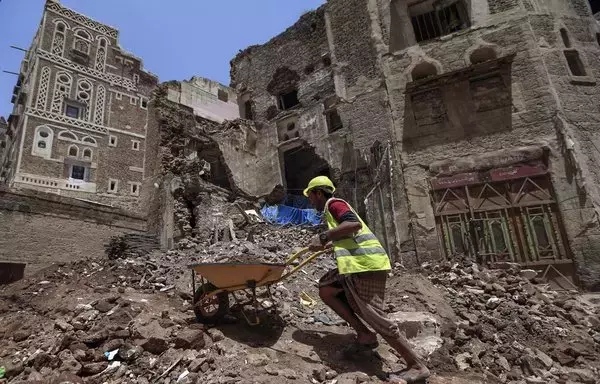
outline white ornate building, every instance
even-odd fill
[[[23,61],[13,98],[14,109],[8,120],[6,147],[0,160],[0,178],[13,187],[30,188],[117,205],[135,208],[140,200],[141,187],[145,174],[146,135],[148,119],[148,100],[158,81],[157,77],[145,71],[140,59],[126,52],[119,46],[117,30],[64,7],[58,1],[47,0],[42,20],[32,44]]]

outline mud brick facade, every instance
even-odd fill
[[[141,209],[140,198],[145,172],[146,137],[149,98],[158,81],[156,77],[144,70],[140,59],[125,51],[119,46],[118,31],[64,7],[59,2],[48,0],[46,4],[41,22],[31,47],[26,55],[13,96],[14,109],[8,120],[7,147],[1,162],[2,179],[11,187],[35,189],[122,207],[134,211]]]
[[[26,273],[29,274],[37,269],[59,262],[71,262],[103,254],[105,245],[112,236],[124,233],[142,233],[146,231],[146,223],[144,217],[130,214],[122,210],[110,208],[89,202],[75,201],[71,198],[28,189],[17,191],[0,188],[0,230],[3,235],[0,238],[0,263],[8,263],[27,264]]]
[[[587,2],[487,0],[434,1],[330,0],[324,6],[301,17],[297,23],[264,45],[250,47],[232,60],[232,86],[253,106],[251,117],[259,128],[257,144],[262,152],[261,185],[285,184],[290,192],[307,179],[321,173],[330,174],[340,187],[339,194],[353,202],[366,217],[397,261],[407,266],[444,259],[472,258],[485,262],[514,261],[543,272],[557,284],[569,287],[569,280],[588,289],[600,289],[599,227],[599,142],[594,128],[599,120],[597,103],[600,71],[599,27]],[[300,151],[311,159],[298,166],[292,153]]]

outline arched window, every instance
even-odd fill
[[[85,143],[87,143],[95,145],[97,144],[96,140],[94,138],[87,136],[89,137],[85,137],[82,141]]]
[[[66,131],[63,131],[58,134],[59,139],[65,139],[77,141],[78,140],[76,135],[70,132]]]
[[[437,68],[432,64],[428,62],[423,62],[414,67],[411,74],[413,81],[424,79],[428,77],[437,75]]]
[[[91,38],[89,34],[84,30],[79,30],[75,32],[75,35],[73,44],[73,48],[77,51],[89,55],[90,48],[91,44]]]
[[[91,116],[91,102],[92,86],[91,82],[85,79],[80,79],[77,84],[77,94],[76,96],[78,101],[86,106],[84,113],[85,115],[83,116],[84,120],[89,121]]]
[[[61,113],[63,108],[63,102],[65,98],[69,98],[71,92],[72,80],[72,76],[65,72],[57,72],[54,88],[54,93],[51,106],[51,111],[55,113]]]
[[[95,69],[100,71],[104,71],[105,70],[106,60],[107,54],[108,40],[103,37],[100,37],[98,41],[98,46],[96,54]]]
[[[64,53],[64,49],[66,38],[65,39],[67,26],[65,22],[59,20],[56,22],[55,27],[52,43],[51,51],[53,55],[63,56]]]
[[[68,149],[68,156],[73,157],[77,157],[79,152],[78,147],[74,145],[70,145]]]
[[[51,156],[53,137],[53,130],[46,126],[40,126],[36,128],[34,138],[34,144],[32,147],[32,154],[38,156],[48,158]]]
[[[92,158],[92,150],[88,148],[85,148],[83,152],[83,156],[82,156],[84,160],[91,160]]]

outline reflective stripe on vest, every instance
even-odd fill
[[[341,199],[331,198],[326,203],[324,211],[329,230],[335,228],[339,225],[330,213],[328,209],[330,203],[337,200],[345,202],[356,216],[362,225],[361,230],[352,238],[343,239],[333,242],[335,255],[337,260],[338,270],[340,274],[345,274],[365,272],[391,270],[391,265],[387,253],[378,240],[368,227],[348,203]]]

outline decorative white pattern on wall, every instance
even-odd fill
[[[29,115],[45,119],[51,122],[57,122],[66,124],[90,131],[102,133],[107,134],[108,130],[105,128],[83,120],[68,117],[63,114],[55,113],[29,108],[25,111]]]
[[[102,85],[97,86],[96,105],[94,123],[99,125],[103,125],[104,114],[106,94],[106,88]]]
[[[105,70],[106,59],[107,53],[108,41],[104,38],[99,38],[97,51],[96,56],[96,58],[95,69],[99,71],[104,72]]]
[[[97,22],[73,11],[69,9],[63,7],[57,3],[47,3],[47,10],[53,11],[69,19],[77,22],[83,25],[96,31],[111,37],[116,38],[118,37],[118,31],[115,29]]]
[[[130,90],[137,90],[137,87],[132,80],[113,74],[101,72],[97,70],[77,64],[69,60],[40,49],[37,51],[40,58],[48,60],[64,67],[84,74],[91,77],[108,82],[112,85],[116,85],[121,86]]]
[[[32,155],[39,156],[47,158],[51,158],[53,139],[53,130],[45,125],[37,127],[35,131],[34,140],[32,144]]]
[[[86,79],[81,79],[78,81],[77,92],[77,101],[78,101],[86,106],[85,111],[85,115],[84,119],[87,121],[91,121],[91,108],[92,106],[91,101],[92,89],[92,85],[90,81]]]
[[[51,111],[55,113],[62,113],[62,110],[64,98],[68,98],[70,96],[72,83],[72,76],[64,72],[59,72],[56,76],[54,91],[54,95],[52,101]]]
[[[41,73],[37,97],[36,106],[37,109],[46,110],[47,101],[51,71],[49,67],[43,67]]]
[[[65,43],[66,24],[61,21],[58,21],[55,26],[54,36],[52,42],[52,48],[51,50],[52,54],[59,56],[63,56]]]

